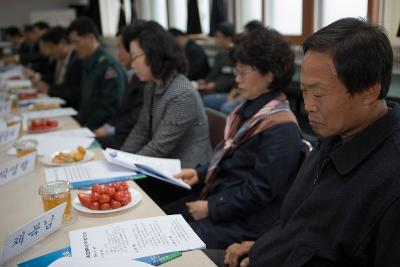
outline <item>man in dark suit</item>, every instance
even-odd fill
[[[208,59],[203,48],[195,42],[187,37],[185,33],[175,28],[171,28],[169,31],[175,38],[177,42],[184,51],[189,64],[189,68],[187,76],[190,80],[196,80],[205,78],[209,71]]]
[[[311,126],[321,139],[304,163],[297,176],[282,205],[279,220],[274,226],[255,241],[231,245],[219,259],[225,258],[225,264],[231,266],[279,266],[328,267],[351,266],[359,267],[374,266],[400,266],[400,185],[399,181],[400,165],[400,106],[385,100],[391,81],[393,58],[392,48],[388,38],[382,29],[355,18],[346,18],[337,21],[318,31],[303,43],[304,56],[301,72],[301,87]]]
[[[56,64],[54,78],[54,82],[50,84],[43,81],[39,81],[35,85],[40,92],[47,93],[51,96],[63,98],[66,102],[66,105],[78,109],[81,95],[82,62],[78,57],[72,45],[69,43],[67,30],[59,26],[52,28],[41,37],[41,42],[49,52],[52,58],[56,59]]]

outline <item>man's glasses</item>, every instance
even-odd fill
[[[245,69],[243,68],[235,67],[233,70],[234,75],[237,76],[244,76],[248,74],[249,73],[253,72],[255,69],[256,68],[251,68]]]
[[[137,61],[136,60],[140,57],[141,57],[145,55],[144,53],[140,54],[135,56],[131,55],[131,62]]]

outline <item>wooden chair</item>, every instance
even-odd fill
[[[224,131],[227,117],[225,114],[210,108],[205,107],[207,108],[205,108],[208,119],[209,131],[209,136],[212,147],[213,148],[220,142],[223,140],[224,136]]]

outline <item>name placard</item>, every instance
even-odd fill
[[[5,116],[5,115],[10,114],[12,105],[12,101],[10,100],[8,101],[0,101],[0,117]],[[0,98],[1,100],[1,96]]]
[[[4,243],[3,251],[2,255],[0,259],[0,264],[3,264],[29,247],[30,247],[48,235],[52,233],[61,227],[63,216],[64,210],[66,206],[65,202],[37,217],[29,222],[25,224],[16,231],[7,237]]]
[[[13,142],[17,140],[19,132],[20,127],[20,123],[16,123],[18,124],[15,124],[6,128],[1,129],[0,132],[0,146],[1,146],[10,142]]]
[[[35,166],[36,153],[30,153],[25,156],[20,158],[15,159],[0,165],[0,186],[1,186],[9,182],[30,172],[34,170]]]

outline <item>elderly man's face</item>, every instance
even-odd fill
[[[304,57],[301,72],[301,87],[303,94],[304,101],[310,124],[314,131],[321,137],[329,137],[339,135],[345,138],[359,132],[366,115],[363,106],[363,93],[359,93],[352,95],[349,94],[345,86],[338,78],[332,59],[328,53],[322,53],[314,51],[308,51]]]

